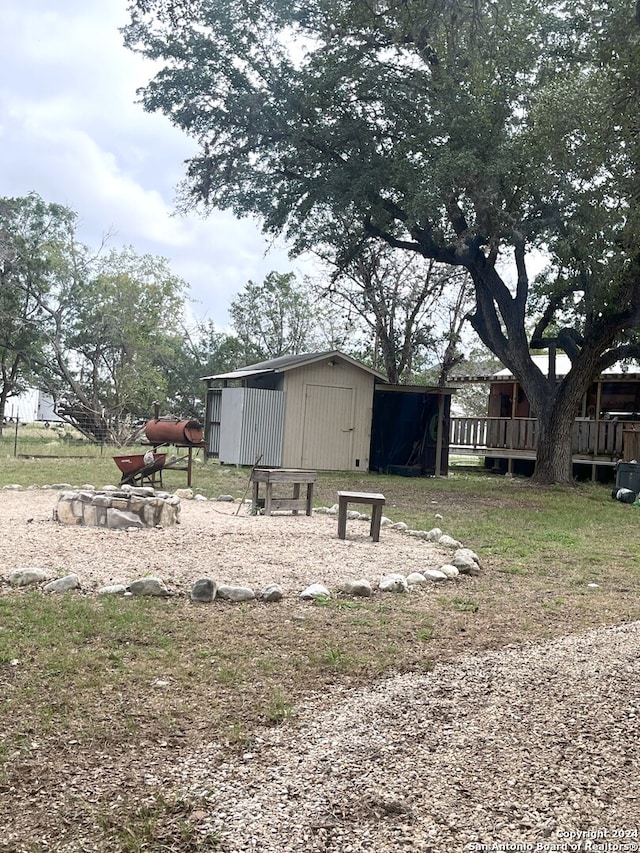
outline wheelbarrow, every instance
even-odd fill
[[[153,486],[158,485],[162,486],[162,471],[166,462],[166,454],[153,452],[153,463],[145,464],[144,458],[146,454],[133,454],[126,456],[114,456],[113,458],[118,468],[122,473],[120,484],[141,485],[148,483]]]

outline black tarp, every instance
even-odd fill
[[[408,476],[435,475],[439,392],[398,386],[376,388],[374,396],[370,456],[370,470],[382,473],[401,474]],[[448,466],[448,430],[451,393],[443,393],[444,409],[442,452],[440,473],[446,474]]]

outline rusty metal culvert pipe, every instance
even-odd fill
[[[145,434],[149,443],[156,445],[164,443],[183,445],[201,445],[204,441],[204,434],[202,425],[196,420],[182,420],[158,418],[148,421],[145,427]]]

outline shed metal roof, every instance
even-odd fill
[[[386,382],[386,377],[378,371],[364,364],[337,350],[331,350],[323,352],[281,356],[273,359],[245,366],[234,371],[211,376],[201,377],[202,381],[241,379],[261,374],[284,372],[315,362],[334,358],[339,359],[367,372],[379,379]]]

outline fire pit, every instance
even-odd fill
[[[79,526],[92,526],[113,529],[123,529],[172,526],[179,523],[180,507],[180,498],[165,492],[156,492],[152,487],[136,487],[125,485],[119,488],[111,487],[95,491],[85,490],[64,491],[59,494],[56,510],[56,518],[60,523]]]

